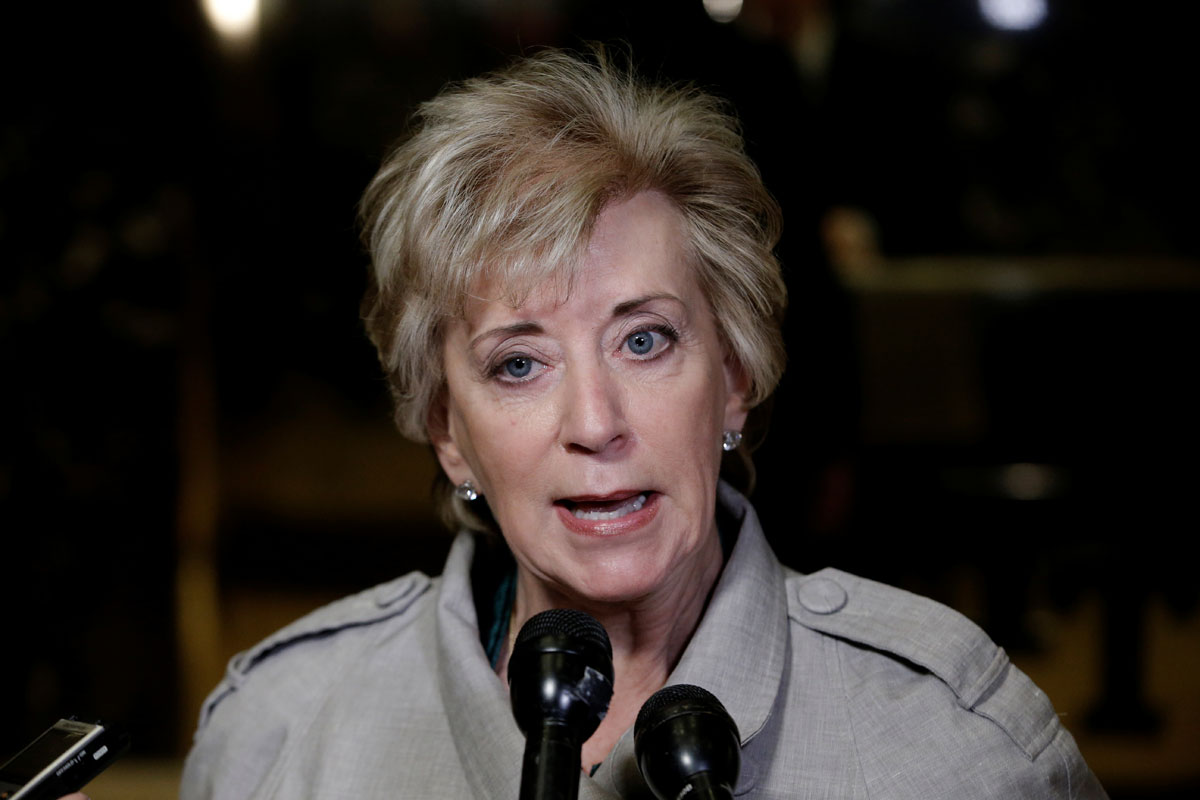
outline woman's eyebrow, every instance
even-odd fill
[[[469,348],[473,349],[482,342],[490,338],[498,338],[526,334],[539,334],[543,332],[542,326],[535,322],[526,321],[490,329],[474,337],[469,344]]]
[[[525,321],[489,329],[472,338],[468,346],[473,349],[485,340],[527,334],[540,334],[545,331],[541,324],[531,321]],[[686,308],[686,304],[676,295],[666,292],[643,295],[620,303],[613,307],[612,317],[617,318],[628,314],[649,303],[662,300],[672,301]]]
[[[614,318],[626,315],[636,310],[642,306],[657,300],[664,300],[673,301],[686,308],[686,304],[676,295],[664,292],[646,295],[622,302],[613,307],[612,317]]]

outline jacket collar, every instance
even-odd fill
[[[744,747],[766,725],[780,688],[788,651],[786,600],[783,571],[767,543],[752,507],[744,497],[722,482],[717,499],[740,523],[738,538],[699,625],[667,684],[694,684],[706,689],[720,699],[737,724]],[[476,798],[509,799],[518,795],[524,740],[512,717],[507,688],[492,670],[482,646],[470,582],[470,565],[476,549],[474,539],[464,532],[454,541],[443,576],[437,612],[440,691],[459,758]],[[650,796],[636,767],[632,728],[625,733],[593,778],[582,779],[579,796],[584,800],[598,800],[616,795],[629,798]],[[737,795],[754,787],[756,769],[744,760]]]
[[[737,541],[720,577],[700,623],[667,684],[693,684],[709,690],[722,702],[738,727],[743,747],[742,771],[734,794],[741,795],[753,788],[758,770],[747,760],[745,746],[766,726],[781,686],[788,655],[788,623],[783,570],[767,542],[753,508],[741,494],[723,482],[719,486],[718,501],[740,522]],[[651,797],[636,766],[632,728],[625,733],[595,776],[596,780],[622,797]]]
[[[476,798],[510,799],[518,796],[524,739],[512,716],[507,688],[492,670],[481,643],[470,581],[471,563],[475,550],[475,541],[469,533],[460,533],[454,542],[445,566],[437,609],[437,634],[439,687],[455,746],[467,780]]]

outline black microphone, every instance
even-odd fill
[[[708,691],[697,686],[684,684],[664,687],[649,698],[642,707],[635,724],[635,751],[637,763],[646,783],[659,800],[677,800],[685,795],[691,800],[732,798],[740,767],[740,738],[735,723],[719,700]]]
[[[526,738],[519,800],[576,800],[580,781],[582,745],[595,731],[606,714],[613,690],[612,647],[603,626],[590,615],[576,610],[554,609],[535,615],[524,624],[515,642],[507,670],[514,718]]]

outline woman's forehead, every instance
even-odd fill
[[[700,297],[698,277],[683,236],[679,216],[670,201],[656,193],[644,193],[611,205],[600,215],[584,252],[574,261],[555,266],[544,264],[537,270],[496,268],[482,275],[468,293],[462,308],[462,319],[477,324],[481,317],[541,316],[554,314],[564,307],[576,307],[582,311],[602,314],[653,296],[674,297],[686,305],[693,305]]]

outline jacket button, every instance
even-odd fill
[[[797,588],[797,597],[802,606],[811,612],[818,614],[832,614],[842,609],[848,601],[848,595],[841,585],[829,578],[819,577],[808,580]]]

